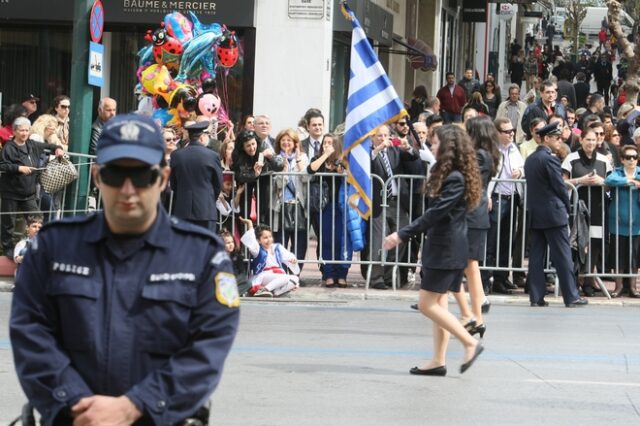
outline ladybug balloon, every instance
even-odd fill
[[[229,31],[225,29],[224,33],[220,40],[217,50],[217,54],[218,62],[223,66],[227,68],[231,68],[237,63],[239,55],[237,39],[234,31]]]
[[[151,30],[147,31],[146,40],[153,42],[153,53],[156,63],[167,66],[168,69],[175,70],[179,70],[180,58],[183,52],[183,46],[181,42],[168,34],[164,27],[164,23],[161,23],[162,27],[151,33]]]

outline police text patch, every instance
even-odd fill
[[[179,272],[177,273],[160,273],[152,274],[148,277],[150,282],[176,281],[183,281],[196,282],[196,276],[194,273],[184,272]]]
[[[86,266],[72,264],[57,262],[54,261],[52,264],[52,272],[59,272],[83,276],[89,276],[92,274],[92,270],[90,267]]]

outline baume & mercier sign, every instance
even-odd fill
[[[217,22],[236,27],[254,27],[255,0],[107,0],[103,2],[105,13],[105,24],[156,24],[163,20],[166,14],[175,11],[186,13],[190,11],[196,14],[203,23]],[[0,21],[5,20],[55,21],[72,22],[73,18],[73,1],[69,0],[0,0]]]

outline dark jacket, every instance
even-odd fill
[[[558,81],[557,86],[557,98],[559,99],[563,96],[567,97],[569,101],[569,106],[575,110],[577,108],[577,101],[576,92],[574,86],[568,81],[563,79]]]
[[[383,184],[380,182],[386,182],[389,177],[386,171],[380,154],[378,154],[375,159],[372,159],[371,166],[371,174],[379,176],[380,179],[374,177],[372,184],[372,209],[373,217],[379,216],[382,211],[382,198]],[[413,160],[419,159],[419,154],[413,147],[409,152],[396,147],[392,146],[387,149],[386,153],[392,170],[394,175],[405,174],[404,163]],[[410,195],[408,185],[406,179],[394,179],[398,185],[399,195],[401,199],[401,206],[405,207],[405,211],[408,212]]]
[[[490,154],[485,149],[477,149],[476,154],[482,182],[482,196],[479,206],[467,213],[467,222],[468,228],[477,229],[490,229],[490,222],[488,206],[488,202],[487,189],[489,182],[492,178],[491,173],[493,161]]]
[[[3,198],[17,200],[27,200],[35,198],[36,195],[39,172],[32,173],[28,175],[23,174],[18,171],[20,166],[24,166],[37,168],[42,166],[42,159],[46,154],[47,149],[52,155],[58,148],[63,149],[62,147],[52,144],[36,142],[30,139],[25,142],[26,152],[22,151],[12,138],[4,147],[0,154],[0,172],[2,172],[0,180],[0,192]]]
[[[562,175],[561,163],[558,157],[553,155],[548,147],[542,145],[525,160],[525,174],[527,185],[527,207],[531,229],[548,229],[568,225],[568,217],[570,210],[570,202]]]
[[[527,106],[527,107],[521,121],[522,130],[526,133],[528,139],[531,139],[530,128],[530,123],[535,118],[543,118],[548,123],[549,119],[549,115],[546,111],[542,99],[541,99]],[[563,117],[566,121],[566,112],[563,105],[556,100],[552,106],[553,114]]]
[[[170,178],[172,190],[174,194],[173,207],[173,215],[187,220],[208,221],[215,221],[217,217],[217,209],[215,204],[222,187],[222,170],[219,155],[215,152],[196,142],[192,141],[189,145],[172,153],[170,162],[172,171]]]
[[[574,87],[576,99],[576,105],[573,109],[582,108],[587,108],[586,100],[590,92],[590,86],[588,83],[579,81],[573,85]]]
[[[96,155],[97,142],[102,132],[104,124],[98,117],[93,123],[91,127],[90,143],[89,148],[88,155]]]
[[[445,179],[442,186],[440,196],[436,198],[428,198],[428,208],[422,216],[397,232],[400,238],[404,242],[422,233],[426,232],[422,253],[422,265],[427,268],[450,270],[466,268],[468,257],[467,225],[466,220],[465,181],[463,175],[458,171],[453,171]]]

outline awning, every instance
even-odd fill
[[[422,40],[409,37],[406,42],[394,37],[392,42],[399,44],[408,50],[404,50],[390,49],[380,44],[373,45],[375,47],[379,47],[381,51],[393,54],[399,54],[406,55],[410,61],[411,67],[417,70],[428,71],[435,71],[438,65],[437,58],[430,46]]]

